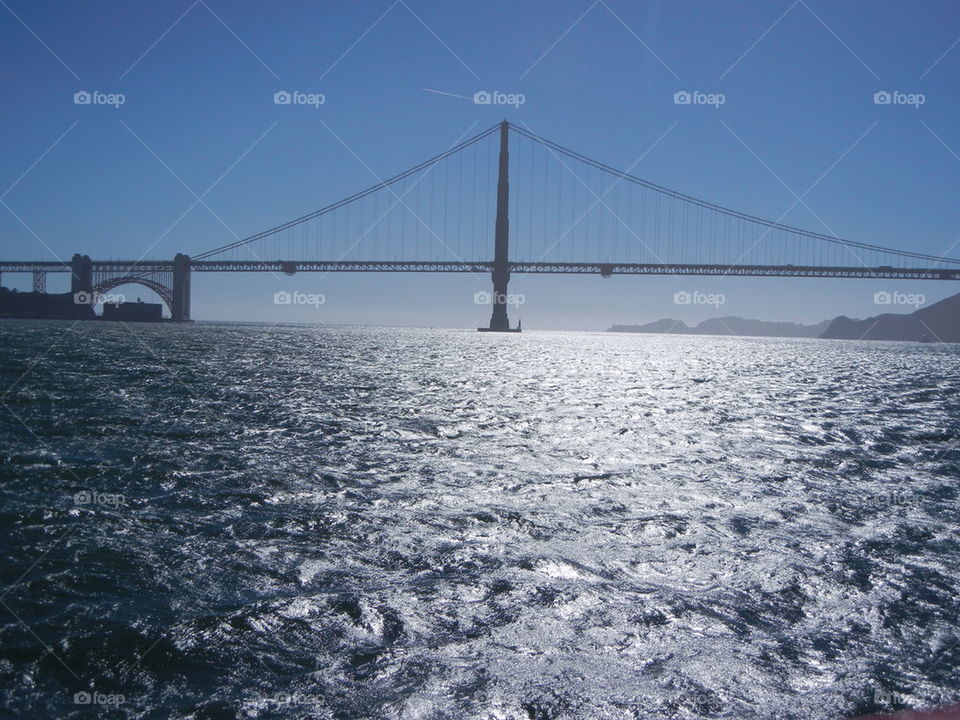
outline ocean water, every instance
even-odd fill
[[[0,324],[0,715],[33,717],[211,718],[827,718],[960,701],[958,479],[960,475],[960,356],[953,345],[571,333],[484,334],[433,330],[220,325],[169,326],[7,321]]]

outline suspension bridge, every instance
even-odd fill
[[[492,279],[492,317],[486,330],[508,331],[507,289],[511,276],[539,273],[562,274],[716,276],[768,276],[960,280],[960,260],[859,242],[797,228],[699,199],[653,183],[580,154],[505,120],[459,143],[420,164],[319,210],[191,257],[180,253],[172,260],[99,261],[78,253],[69,261],[0,261],[0,273],[32,273],[34,292],[44,292],[48,273],[70,273],[73,295],[91,304],[118,286],[134,282],[154,290],[166,304],[174,321],[189,321],[191,276],[198,272],[263,272],[293,274],[300,272],[436,272],[481,274]]]

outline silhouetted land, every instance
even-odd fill
[[[831,322],[827,321],[813,325],[805,325],[788,322],[769,322],[732,316],[718,318],[712,318],[704,321],[693,327],[687,326],[683,321],[666,319],[642,325],[613,325],[608,331],[615,332],[724,335],[786,337],[819,337]]]
[[[856,320],[843,316],[834,319],[821,337],[835,339],[896,340],[905,341],[960,342],[960,293],[909,314],[883,314],[862,320]]]
[[[95,319],[94,309],[89,305],[75,303],[72,293],[45,293],[19,292],[6,288],[0,287],[0,318],[43,319]]]
[[[960,293],[911,313],[886,313],[860,320],[842,316],[816,324],[808,325],[786,322],[769,322],[742,318],[734,316],[707,319],[692,328],[681,321],[666,319],[641,325],[614,325],[607,331],[616,332],[790,337],[936,342],[960,342]]]
[[[25,319],[112,320],[130,322],[163,322],[161,303],[132,302],[104,303],[101,316],[97,316],[92,305],[77,301],[72,293],[48,293],[20,292],[0,286],[0,318]]]

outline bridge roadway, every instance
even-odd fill
[[[936,280],[960,280],[960,268],[923,268],[832,266],[618,263],[575,263],[511,261],[508,265],[511,273],[544,274],[657,275],[710,276],[750,276]],[[299,272],[419,272],[458,273],[491,273],[494,267],[494,262],[481,261],[259,261],[191,260],[189,266],[192,272],[266,272],[292,274]],[[127,276],[173,271],[174,261],[111,261],[92,261],[92,269],[98,273]],[[71,273],[71,264],[55,261],[0,261],[0,273]]]

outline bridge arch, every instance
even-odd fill
[[[153,291],[160,297],[173,317],[173,292],[171,288],[155,280],[149,278],[133,276],[123,276],[103,280],[95,285],[93,289],[95,296],[99,297],[105,295],[115,288],[127,284],[137,284],[145,287]]]

